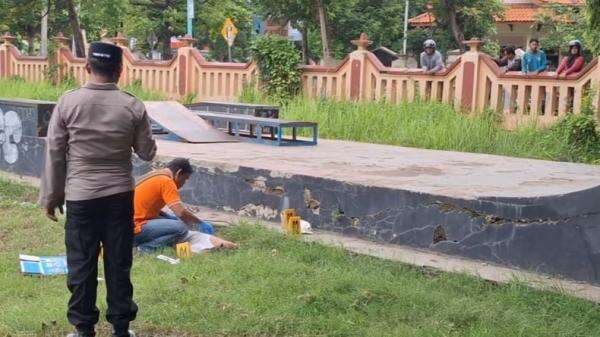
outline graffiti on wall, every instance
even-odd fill
[[[22,139],[22,123],[20,117],[16,112],[11,110],[4,113],[1,108],[0,110],[0,160],[3,160],[9,164],[14,164],[19,159],[18,145]]]

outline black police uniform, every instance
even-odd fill
[[[67,316],[70,323],[76,327],[80,336],[93,336],[99,313],[96,302],[98,256],[102,245],[108,305],[106,318],[113,325],[116,337],[128,336],[129,322],[136,318],[137,307],[132,298],[133,288],[130,279],[133,244],[133,206],[132,149],[142,160],[152,160],[156,151],[156,143],[152,140],[150,124],[143,103],[132,96],[118,89],[115,83],[89,83],[78,89],[65,93],[60,99],[52,115],[48,131],[46,160],[41,189],[40,202],[44,207],[53,208],[66,203],[65,239],[68,268],[68,287],[71,292]],[[88,58],[100,67],[110,68],[122,64],[122,51],[120,47],[104,43],[91,43]]]

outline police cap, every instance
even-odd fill
[[[118,65],[122,63],[122,50],[120,47],[113,44],[100,42],[94,42],[90,44],[88,58],[99,61],[103,63]]]

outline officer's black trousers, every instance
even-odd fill
[[[127,331],[130,321],[135,319],[137,312],[137,305],[132,301],[133,289],[130,279],[130,272],[132,264],[133,234],[133,191],[96,199],[80,201],[67,201],[67,217],[65,229],[65,238],[68,268],[68,277],[67,284],[72,295],[69,301],[67,316],[70,322],[81,332],[92,331],[99,318],[99,311],[96,305],[98,262],[100,248],[102,244],[108,308],[106,318],[114,327],[117,332]]]

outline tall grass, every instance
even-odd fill
[[[594,163],[600,161],[600,155],[596,153],[582,153],[573,149],[562,132],[554,128],[546,129],[538,128],[533,125],[509,131],[502,128],[496,115],[488,113],[480,114],[475,116],[458,113],[449,105],[432,102],[404,102],[397,104],[382,102],[341,102],[329,100],[311,100],[303,98],[295,98],[281,107],[281,119],[312,121],[319,123],[319,135],[325,138],[433,149],[492,154],[540,159]],[[239,99],[246,102],[273,102],[251,89],[245,89]]]
[[[0,98],[21,98],[39,100],[57,101],[60,96],[67,91],[78,87],[74,81],[66,81],[58,85],[54,85],[45,81],[33,83],[27,82],[17,76],[9,79],[0,79]],[[131,85],[123,86],[122,89],[133,94],[141,100],[164,100],[166,96],[162,93],[143,89],[139,83],[134,83]]]

